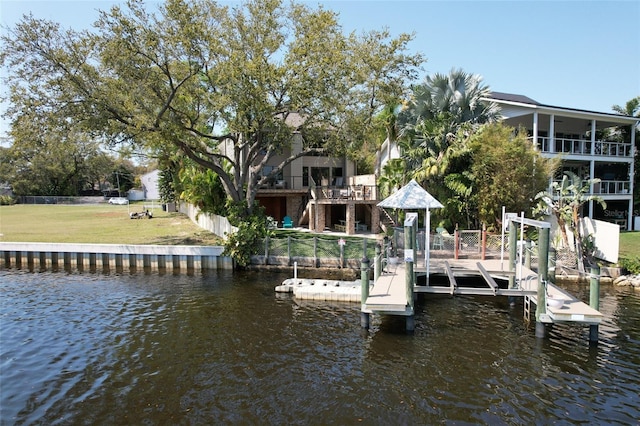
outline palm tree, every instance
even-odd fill
[[[399,121],[401,128],[400,136],[403,140],[403,155],[407,160],[409,169],[416,169],[416,177],[422,180],[431,176],[443,176],[449,168],[451,156],[459,152],[461,148],[449,149],[454,145],[464,141],[472,131],[482,124],[494,121],[498,118],[499,108],[495,103],[482,100],[490,94],[490,89],[482,83],[482,78],[478,75],[468,74],[459,69],[452,69],[448,75],[438,73],[425,79],[424,83],[413,88],[413,100],[407,109],[400,114]]]

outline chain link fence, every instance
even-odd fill
[[[300,267],[318,267],[349,268],[353,269],[360,268],[360,263],[363,257],[374,259],[376,240],[365,238],[334,237],[330,238],[322,236],[302,236],[268,237],[257,241],[254,250],[255,255],[251,256],[251,263],[257,265],[265,265],[288,266],[293,265],[295,261]]]
[[[19,204],[95,204],[108,202],[106,198],[102,196],[19,196],[15,198]]]

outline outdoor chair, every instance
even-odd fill
[[[449,233],[446,229],[442,227],[438,227],[436,230],[437,236],[434,238],[439,239],[442,249],[453,248],[455,244],[454,240],[455,240],[454,236]],[[434,249],[436,244],[434,240]]]
[[[283,228],[293,228],[293,223],[292,219],[288,216],[285,216],[283,219]]]
[[[433,239],[432,249],[443,250],[444,248],[444,243],[442,234],[440,232],[436,232]]]

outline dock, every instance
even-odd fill
[[[424,263],[421,268],[415,254],[417,213],[407,213],[405,220],[405,239],[402,257],[390,256],[385,248],[377,245],[373,268],[370,268],[370,259],[364,258],[361,264],[360,297],[361,307],[361,327],[370,328],[370,314],[405,316],[407,331],[414,331],[414,302],[418,293],[459,295],[502,296],[509,297],[511,305],[515,304],[514,298],[522,296],[524,303],[524,318],[528,323],[532,318],[532,305],[535,305],[535,314],[536,337],[546,337],[551,325],[558,323],[572,323],[590,325],[589,341],[594,342],[598,340],[598,327],[603,318],[599,310],[599,268],[593,268],[591,273],[590,294],[589,304],[583,302],[555,285],[549,277],[549,223],[525,218],[523,212],[520,217],[512,215],[509,220],[509,260],[501,259],[429,259],[429,250],[425,251]],[[539,229],[539,250],[537,271],[530,270],[530,256],[523,252],[522,229],[525,224]],[[313,300],[336,300],[335,290],[326,284],[317,286],[313,290]],[[294,282],[292,286],[279,286],[294,292],[303,282]],[[518,246],[516,222],[521,224],[521,240]],[[370,285],[370,269],[374,269],[374,283]],[[354,294],[358,290],[356,280],[351,287]],[[515,251],[520,246],[520,255]],[[321,294],[317,294],[317,289],[322,289]]]
[[[394,272],[380,275],[369,292],[369,294],[362,306],[362,312],[369,313],[391,315],[399,315],[406,316],[413,315],[413,304],[408,300],[405,279],[405,269],[402,264],[394,265]]]
[[[523,270],[509,271],[503,268],[508,263],[495,259],[486,260],[452,259],[433,259],[430,271],[431,276],[447,276],[448,285],[413,285],[413,296],[419,293],[430,294],[524,297],[524,315],[527,320],[531,320],[532,304],[537,306],[538,274],[532,270],[519,265]],[[369,293],[361,308],[362,312],[368,314],[410,316],[414,314],[413,302],[407,298],[405,262],[401,262],[395,265],[388,265],[386,272],[382,273],[370,287]],[[276,292],[292,293],[296,298],[303,300],[352,302],[361,302],[361,281],[343,281],[320,279],[309,279],[289,278],[276,288]],[[540,321],[547,324],[562,323],[578,323],[590,325],[600,324],[602,317],[601,313],[554,284],[548,282],[547,289],[546,312],[540,316]],[[485,281],[486,286],[467,287],[458,283],[458,278],[478,277]],[[516,286],[512,289],[498,283],[507,281],[511,277],[515,277]],[[415,267],[415,275],[426,277],[426,268]]]

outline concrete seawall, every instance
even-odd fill
[[[12,242],[0,242],[0,253],[1,259],[0,268],[5,269],[12,268],[44,271],[61,269],[70,270],[169,270],[189,273],[220,269],[233,269],[233,262],[231,258],[223,255],[223,247],[217,246],[182,246],[148,245],[94,244],[68,244],[46,243]]]

